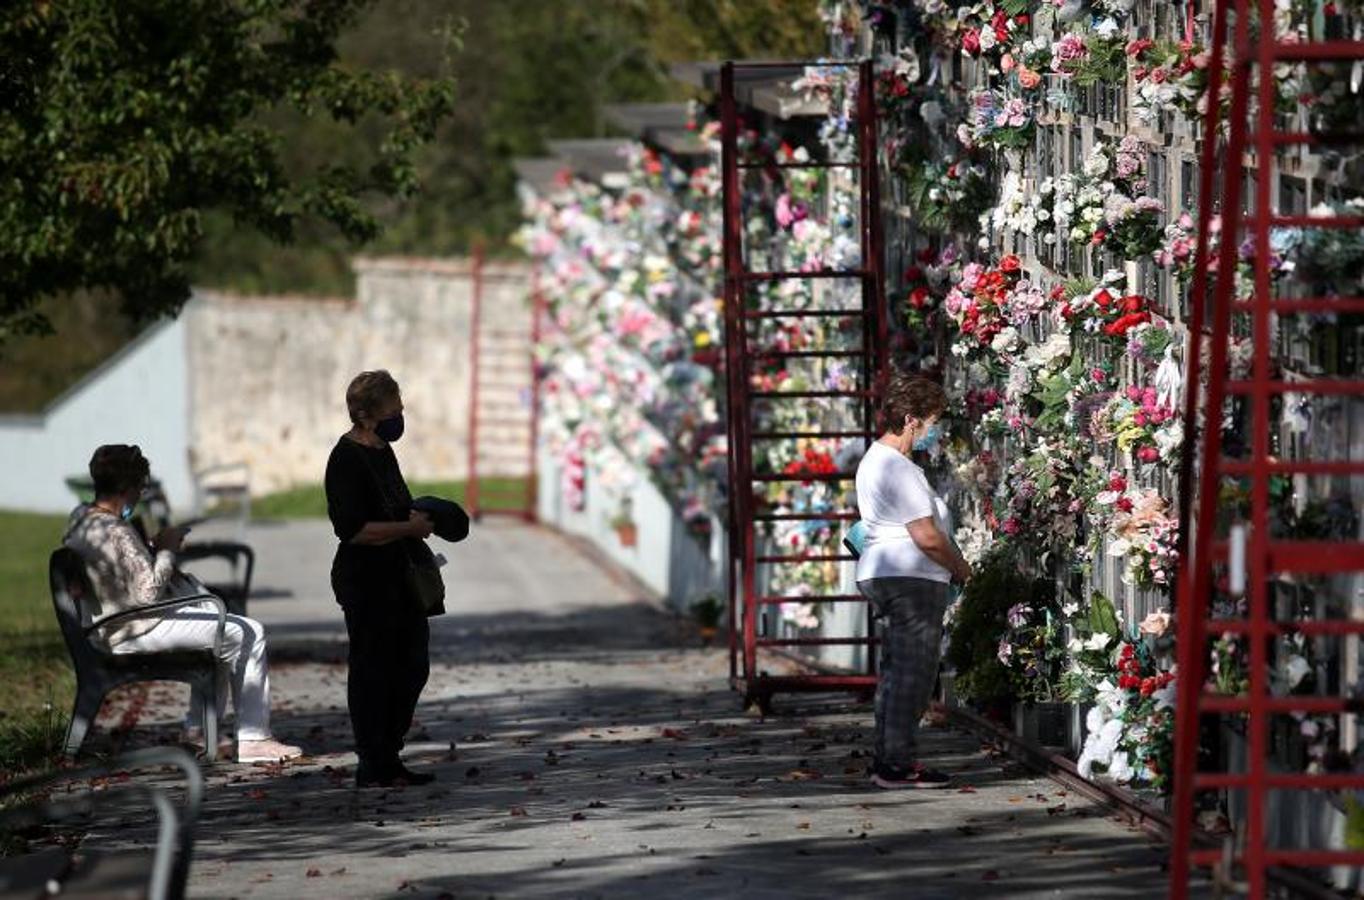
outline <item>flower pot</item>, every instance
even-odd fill
[[[633,523],[615,525],[615,530],[618,536],[621,546],[629,548],[637,546],[637,526]]]
[[[1020,703],[1014,705],[1013,712],[1014,731],[1018,736],[1041,746],[1063,748],[1068,744],[1068,724],[1070,704],[1056,702]]]

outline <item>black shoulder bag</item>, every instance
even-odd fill
[[[427,617],[444,614],[445,585],[432,551],[424,541],[404,538],[404,557],[408,564],[405,571],[405,579],[410,595],[416,599]],[[392,500],[367,456],[361,451],[361,455],[394,521],[401,521],[398,515],[398,506]],[[419,556],[419,560],[413,559],[413,548]]]

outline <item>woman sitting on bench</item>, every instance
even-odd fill
[[[95,501],[75,508],[63,542],[83,558],[95,591],[98,609],[89,611],[96,618],[150,604],[162,599],[203,589],[175,570],[175,553],[184,541],[185,527],[164,528],[148,545],[129,520],[147,482],[151,466],[136,445],[104,445],[97,449],[88,464],[95,490]],[[237,717],[237,762],[272,762],[302,756],[302,749],[276,741],[270,733],[269,683],[264,627],[252,618],[228,614],[226,618],[218,665],[220,692],[217,709],[224,711],[229,684]],[[146,616],[123,619],[116,625],[94,631],[111,653],[151,653],[212,648],[219,623],[215,606],[206,603],[150,613]]]

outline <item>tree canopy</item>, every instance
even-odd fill
[[[51,328],[39,305],[43,299],[84,289],[107,290],[121,296],[124,310],[135,321],[175,313],[189,296],[189,262],[203,246],[207,214],[257,231],[275,242],[290,242],[304,221],[324,221],[352,241],[371,240],[380,227],[368,198],[409,196],[418,187],[414,155],[455,107],[455,81],[442,67],[455,39],[448,23],[438,39],[438,66],[426,77],[360,68],[341,62],[336,45],[339,34],[359,20],[371,0],[30,0],[6,5],[0,11],[0,313],[0,339]],[[298,121],[327,120],[343,134],[363,128],[375,139],[373,156],[363,164],[352,158],[320,152],[304,163],[288,153],[289,134],[271,122],[288,111]]]

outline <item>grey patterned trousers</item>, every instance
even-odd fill
[[[858,589],[872,604],[874,613],[880,620],[879,679],[875,699],[875,761],[880,766],[907,767],[917,760],[918,723],[930,703],[938,669],[944,615],[949,602],[949,584],[912,577],[886,577],[858,581]]]

